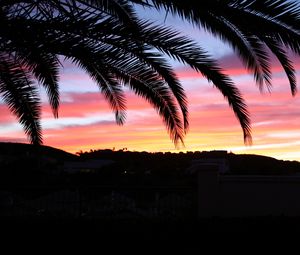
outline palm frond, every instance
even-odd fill
[[[126,70],[128,73],[124,72],[124,70],[115,70],[118,77],[138,95],[144,98],[156,109],[158,113],[162,118],[166,126],[171,139],[177,147],[179,145],[179,141],[184,146],[184,128],[176,106],[175,100],[167,87],[163,86],[160,82],[155,79],[151,78],[151,73],[149,79],[139,78],[140,74],[136,75],[132,75]]]
[[[263,80],[259,80],[262,78],[259,76],[254,75],[258,82],[258,83],[262,92],[263,88],[264,81],[269,91],[271,87],[271,75],[270,60],[265,47],[265,44],[259,40],[260,39],[255,36],[249,36],[248,39],[254,52],[257,57],[261,71],[263,75]]]
[[[73,53],[73,62],[86,71],[94,80],[98,86],[100,90],[108,101],[113,111],[115,112],[116,122],[121,125],[125,123],[126,116],[125,109],[126,111],[125,97],[119,83],[109,72],[109,70],[103,68],[100,63],[97,63],[75,55]]]
[[[264,40],[268,47],[277,58],[280,62],[289,80],[290,84],[291,92],[293,96],[295,96],[297,92],[296,73],[296,71],[291,60],[289,58],[286,51],[274,40],[271,38],[267,38],[267,36]]]
[[[235,8],[235,6],[228,6],[228,8],[222,13],[225,18],[236,25],[237,27],[242,28],[250,33],[256,36],[260,35],[264,35],[264,37],[270,37],[276,38],[276,40],[292,50],[299,55],[300,51],[300,29],[295,29],[291,26],[282,22],[275,17],[263,16],[261,13],[250,11],[246,9],[239,8]],[[243,16],[242,21],[239,17]]]
[[[233,110],[243,130],[245,143],[251,143],[251,134],[249,114],[245,103],[240,92],[229,77],[223,74],[216,61],[192,40],[165,26],[156,26],[139,18],[135,10],[135,5],[141,5],[147,8],[165,9],[169,13],[174,14],[208,31],[230,45],[243,61],[244,65],[253,75],[260,88],[265,84],[270,90],[271,82],[271,65],[269,54],[269,49],[280,62],[289,80],[292,94],[296,94],[296,80],[295,69],[288,57],[287,50],[300,55],[300,7],[296,1],[276,0],[201,0],[202,8],[197,8],[199,0],[65,0],[21,1],[15,0],[7,1],[0,1],[0,51],[3,57],[0,61],[2,72],[0,78],[1,93],[12,111],[17,115],[25,130],[35,143],[41,142],[39,122],[39,103],[32,77],[36,79],[46,90],[55,116],[57,116],[59,103],[58,70],[59,65],[58,56],[61,55],[73,61],[88,73],[97,84],[115,113],[117,122],[121,125],[125,120],[125,99],[122,88],[123,83],[152,104],[164,121],[172,139],[176,143],[181,142],[188,127],[188,115],[187,100],[184,90],[173,69],[166,59],[165,55],[189,66],[211,81],[226,99]],[[22,106],[28,98],[28,106]],[[29,109],[33,110],[33,115],[29,116]]]
[[[229,43],[241,57],[246,67],[252,71],[261,88],[263,78],[270,88],[270,70],[267,63],[267,50],[261,50],[258,51],[257,61],[249,54],[247,58],[247,52],[255,52],[258,46],[262,49],[263,43],[267,44],[268,38],[272,37],[278,45],[283,45],[300,55],[300,10],[299,5],[296,1],[274,0],[247,0],[243,1],[233,0],[226,0],[222,1],[214,0],[204,0],[202,3],[205,8],[193,8],[197,5],[197,0],[190,0],[186,1],[174,0],[170,1],[162,0],[153,0],[155,7],[167,9],[173,13],[199,26],[203,27],[214,35],[219,37]],[[253,46],[253,38],[258,38],[262,41],[257,40],[254,44],[254,48],[246,42],[244,35],[246,34]],[[232,33],[230,36],[230,29]],[[264,73],[262,74],[259,69]]]
[[[144,36],[143,37],[146,42],[152,38],[151,43],[153,46],[164,52],[171,57],[188,65],[203,75],[217,87],[228,101],[238,119],[243,130],[245,143],[251,142],[251,133],[249,113],[248,112],[245,104],[240,94],[229,77],[221,73],[221,70],[212,58],[208,54],[192,41],[185,37],[180,36],[172,30],[154,27],[148,27],[148,24],[147,27],[143,27]],[[154,38],[164,38],[164,40],[157,40]]]
[[[55,55],[43,52],[38,54],[33,50],[29,50],[25,56],[19,50],[17,53],[17,57],[24,66],[26,68],[31,71],[34,76],[42,85],[46,90],[53,113],[56,118],[58,117],[59,99],[59,86],[58,82],[59,72],[59,60]],[[24,46],[23,48],[17,48],[24,51]]]
[[[126,55],[120,58],[120,56],[116,53],[109,54],[107,51],[106,54],[101,54],[101,66],[98,60],[98,64],[93,66],[93,71],[89,65],[91,64],[81,64],[85,62],[79,56],[77,56],[76,61],[82,67],[88,71],[93,73],[89,74],[96,77],[100,80],[107,77],[100,75],[99,69],[100,70],[105,66],[106,73],[111,73],[115,79],[119,80],[130,87],[136,94],[143,97],[153,105],[163,119],[172,140],[176,146],[180,140],[183,143],[184,130],[177,106],[174,100],[177,100],[173,95],[171,90],[155,71],[145,65],[138,60],[130,59]],[[109,92],[102,86],[107,84],[100,83],[102,91],[104,88],[104,93]],[[116,102],[123,102],[123,98],[116,100]],[[82,48],[79,52],[83,52]],[[72,56],[76,56],[73,52]],[[88,58],[91,59],[93,55]]]
[[[8,106],[11,112],[16,115],[19,121],[23,127],[26,134],[29,136],[31,143],[36,144],[42,144],[42,135],[40,123],[40,103],[38,95],[34,85],[31,79],[30,80],[30,75],[4,53],[0,53],[0,93],[4,101]]]
[[[114,49],[120,49],[124,54],[131,53],[126,56],[130,59],[138,58],[142,62],[149,66],[161,76],[168,84],[177,100],[182,112],[184,120],[184,124],[186,131],[189,125],[188,120],[188,114],[187,99],[181,84],[173,71],[171,66],[167,62],[159,52],[155,52],[151,44],[150,40],[145,41],[143,31],[144,27],[141,27],[141,23],[137,23],[139,30],[139,36],[136,35],[135,31],[132,31],[130,28],[122,26],[114,20],[108,19],[96,25],[95,30],[100,32],[100,34],[96,33],[92,35],[86,37],[96,39],[106,44],[112,45]],[[101,36],[102,32],[108,29],[110,32],[111,36]],[[165,40],[165,36],[164,38],[157,37],[156,40]]]
[[[42,29],[36,30],[32,30],[31,23],[26,19],[7,19],[2,21],[3,28],[1,31],[1,39],[6,42],[2,48],[8,54],[14,55],[16,60],[25,68],[28,69],[46,90],[53,113],[55,117],[58,117],[59,97],[59,87],[58,83],[59,71],[59,62],[58,58],[55,54],[48,52],[49,48],[45,47],[45,43],[40,41],[35,37],[39,37]],[[25,39],[27,38],[32,38],[29,40]]]
[[[177,100],[183,114],[185,129],[188,127],[188,120],[187,101],[184,91],[175,74],[160,53],[151,52],[151,48],[146,46],[142,47],[140,43],[135,43],[135,40],[131,40],[120,33],[119,37],[115,38],[107,37],[102,38],[98,33],[94,34],[93,36],[88,33],[84,41],[77,36],[77,34],[69,34],[66,29],[62,32],[68,36],[55,37],[57,36],[47,36],[43,41],[51,41],[51,44],[44,43],[48,47],[52,47],[52,51],[59,55],[74,56],[81,61],[88,59],[84,62],[89,63],[102,63],[100,62],[109,60],[111,65],[119,65],[115,60],[120,59],[124,60],[125,65],[130,65],[131,61],[136,61],[151,68],[157,77],[162,77],[171,89],[171,91]],[[106,30],[112,31],[116,30],[115,25],[105,20],[104,25],[101,23]],[[59,31],[64,29],[58,22],[56,23],[51,23],[48,27],[54,27]],[[35,31],[39,31],[42,22],[31,24]],[[76,29],[84,30],[84,26]],[[93,78],[96,74],[89,73]],[[32,37],[27,38],[28,41],[32,40]],[[100,24],[97,25],[98,32]],[[99,72],[103,74],[103,71]],[[24,42],[24,37],[22,39]],[[100,43],[102,41],[105,43]]]
[[[113,71],[117,77],[123,81],[125,85],[127,85],[138,95],[144,98],[156,109],[166,125],[168,131],[172,140],[177,146],[179,141],[183,144],[183,140],[185,129],[179,114],[178,108],[176,102],[176,98],[172,92],[172,90],[167,85],[164,80],[159,77],[159,75],[149,68],[138,61],[130,61],[130,65],[126,59],[125,59],[120,61],[116,64],[109,66],[109,69]]]
[[[274,0],[261,0],[257,1],[249,0],[243,1],[231,1],[233,5],[235,5],[242,9],[246,10],[250,12],[254,12],[261,16],[270,18],[275,19],[279,22],[288,26],[293,29],[299,29],[300,14],[299,3],[298,1]]]
[[[79,0],[78,2],[84,5],[87,5],[98,10],[106,13],[113,17],[117,17],[119,21],[121,21],[126,24],[126,23],[130,23],[132,25],[137,17],[135,11],[133,7],[129,2],[130,1],[122,0],[109,0],[111,1],[103,0]]]
[[[246,31],[242,31],[234,24],[227,20],[221,15],[216,16],[210,12],[205,15],[203,15],[202,24],[205,28],[205,29],[229,44],[242,60],[242,62],[248,71],[253,73],[256,82],[261,89],[266,81],[268,85],[270,82],[269,78],[270,76],[270,69],[263,68],[264,64],[264,59],[257,55],[257,48],[253,43],[253,36],[249,35]]]

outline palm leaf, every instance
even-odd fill
[[[124,124],[126,116],[125,109],[126,111],[125,99],[124,95],[119,83],[116,80],[109,72],[109,70],[105,69],[98,63],[87,60],[84,58],[77,56],[73,53],[73,62],[74,62],[88,73],[94,80],[105,97],[108,101],[112,109],[115,113],[116,119],[117,124]]]
[[[152,70],[153,77],[159,78],[160,77],[164,79],[171,89],[171,93],[175,96],[182,110],[185,122],[185,128],[188,125],[186,99],[184,92],[170,66],[168,66],[160,54],[156,53],[146,52],[149,48],[141,48],[139,43],[133,44],[127,49],[128,53],[124,50],[124,46],[121,42],[118,48],[114,45],[101,44],[94,37],[86,39],[90,37],[85,37],[84,42],[76,34],[72,35],[66,32],[67,36],[56,37],[55,35],[51,36],[47,36],[44,41],[50,41],[50,44],[45,43],[46,47],[51,47],[53,52],[60,55],[65,55],[69,57],[75,57],[79,62],[81,67],[84,68],[98,83],[101,79],[103,84],[98,86],[103,87],[104,82],[103,75],[105,72],[101,66],[107,66],[107,64],[118,66],[116,65],[121,64],[116,62],[116,59],[124,60],[123,65],[129,65],[134,61],[139,62],[140,65],[144,65],[150,67]],[[33,29],[39,32],[40,28],[41,22],[32,25]],[[32,40],[32,37],[25,37],[28,41]],[[58,24],[51,23],[50,27]],[[57,26],[57,30],[59,30],[61,26]],[[112,103],[112,108],[114,109],[113,105],[117,105]],[[94,68],[97,64],[97,70]],[[112,42],[111,37],[109,42]],[[103,40],[106,42],[109,40]],[[95,77],[99,77],[96,80]],[[123,109],[125,107],[119,107]]]
[[[58,81],[59,63],[58,58],[54,55],[45,53],[37,54],[32,50],[26,55],[21,55],[19,51],[18,57],[21,63],[27,68],[31,71],[34,76],[42,85],[46,90],[49,100],[49,102],[53,111],[54,117],[58,118],[59,98],[59,86]],[[24,48],[21,49],[24,50]]]
[[[34,85],[31,79],[29,74],[24,70],[14,61],[8,56],[4,53],[0,53],[0,92],[3,99],[8,106],[11,112],[16,115],[19,121],[23,127],[26,134],[29,136],[31,143],[36,144],[42,144],[42,135],[40,123],[39,121],[40,117],[40,104],[38,95]]]
[[[249,114],[246,108],[246,105],[240,94],[229,77],[221,73],[221,70],[212,58],[192,41],[185,37],[180,36],[172,30],[168,29],[153,27],[143,27],[144,37],[145,41],[152,39],[151,44],[171,57],[188,65],[203,75],[217,87],[228,101],[239,121],[244,133],[244,139],[246,143],[251,143],[251,132]],[[157,40],[154,38],[164,38],[164,40]]]
[[[202,1],[204,8],[194,8],[198,2],[194,0],[183,1],[177,0],[168,1],[164,0],[153,0],[154,6],[159,9],[161,8],[168,9],[171,13],[176,14],[185,19],[197,25],[202,26],[207,30],[215,35],[228,42],[242,58],[245,65],[250,70],[254,72],[255,78],[261,87],[263,79],[269,87],[270,85],[270,69],[268,68],[267,51],[262,49],[263,43],[267,44],[268,38],[272,37],[278,45],[282,44],[286,47],[290,48],[295,53],[300,54],[300,10],[299,5],[296,1],[272,0],[247,0],[243,1],[231,0],[220,1],[216,0]],[[252,42],[250,46],[244,37],[245,33]],[[256,61],[250,53],[247,58],[247,53],[256,52]],[[258,38],[263,42],[260,42],[256,39],[253,43],[253,38]],[[260,48],[257,52],[258,47]]]
[[[264,40],[269,48],[272,52],[277,58],[280,62],[289,80],[290,84],[291,92],[293,96],[295,96],[297,91],[296,76],[296,71],[293,66],[292,62],[289,58],[286,52],[276,41],[266,37]]]

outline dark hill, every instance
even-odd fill
[[[33,157],[52,158],[58,160],[75,160],[79,157],[75,155],[56,148],[51,147],[47,146],[38,146],[30,144],[18,143],[14,143],[0,142],[0,156],[5,157],[15,157],[17,158],[29,156],[27,157]]]
[[[293,174],[300,173],[300,162],[296,161],[279,160],[274,158],[260,155],[243,154],[239,155],[232,154],[228,154],[228,158],[230,166],[231,171],[230,172],[231,174],[260,175],[280,175]]]
[[[194,160],[217,159],[224,159],[228,162],[230,170],[227,174],[242,175],[283,175],[300,173],[300,162],[294,161],[279,160],[271,157],[259,155],[226,153],[226,151],[202,151],[179,153],[172,153],[168,152],[164,153],[133,152],[125,150],[114,151],[110,150],[96,150],[88,152],[80,152],[80,158],[87,159],[109,159],[117,162],[118,166],[111,166],[120,169],[125,169],[127,173],[143,173],[148,172],[155,173],[161,176],[164,175],[168,177],[175,174],[177,176],[183,174],[188,167],[192,164]]]
[[[225,159],[228,163],[230,171],[225,174],[242,175],[290,175],[300,173],[300,162],[296,161],[290,161],[278,160],[274,158],[260,155],[238,154],[228,153],[225,151],[205,151],[172,153],[168,152],[164,153],[160,152],[156,153],[129,151],[125,150],[114,151],[109,149],[103,150],[91,150],[88,152],[79,152],[79,156],[48,146],[35,146],[30,144],[12,143],[8,143],[0,142],[0,165],[3,173],[5,172],[9,173],[13,176],[19,176],[25,174],[29,176],[35,175],[41,171],[49,173],[62,169],[65,161],[71,161],[78,160],[83,162],[94,159],[111,160],[116,163],[101,168],[101,171],[90,171],[79,174],[78,180],[81,181],[85,178],[91,179],[98,183],[100,179],[102,180],[111,179],[114,183],[118,178],[135,179],[137,178],[148,179],[154,178],[161,181],[166,180],[170,181],[187,177],[188,174],[186,170],[193,164],[194,160],[217,159]]]
[[[64,183],[65,181],[61,173],[63,168],[64,162],[68,160],[75,160],[79,158],[78,156],[66,152],[62,150],[47,146],[37,146],[29,144],[0,142],[0,185],[47,185]]]

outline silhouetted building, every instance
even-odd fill
[[[212,169],[212,170],[216,169],[217,172],[221,174],[223,174],[229,171],[230,169],[228,160],[225,158],[203,158],[201,159],[193,160],[191,161],[191,165],[187,170],[187,172],[192,174],[197,172],[198,170],[203,168],[208,169]]]
[[[102,168],[102,167],[110,165],[114,163],[114,161],[113,160],[99,159],[91,159],[93,160],[79,161],[65,161],[63,167],[63,171],[70,173],[85,172],[96,171]]]

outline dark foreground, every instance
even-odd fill
[[[229,219],[217,218],[201,219],[197,221],[182,220],[180,221],[145,220],[123,219],[116,220],[80,219],[58,219],[34,218],[30,219],[12,218],[2,218],[0,222],[2,234],[18,236],[23,236],[32,233],[38,235],[44,235],[67,236],[86,237],[86,235],[95,235],[110,239],[135,240],[139,239],[152,240],[168,240],[197,238],[197,236],[224,233],[244,233],[271,234],[295,233],[300,232],[300,217],[278,217],[266,216],[268,217],[248,218],[235,218]]]

